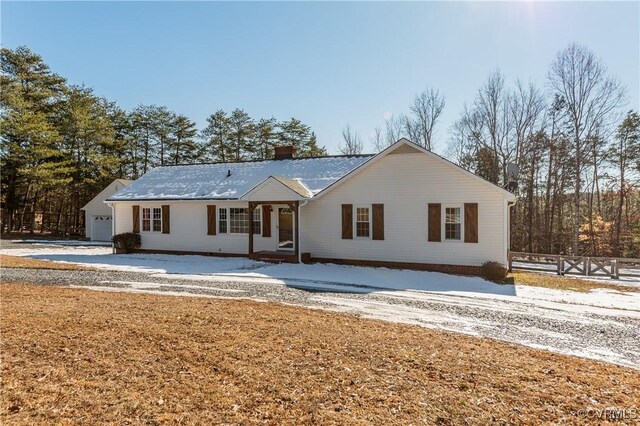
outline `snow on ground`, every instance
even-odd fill
[[[328,264],[271,264],[240,258],[165,255],[161,254],[112,254],[110,247],[88,246],[64,246],[39,240],[37,244],[10,244],[0,253],[90,266],[101,270],[122,271],[107,275],[100,271],[100,281],[90,283],[80,274],[71,280],[71,271],[55,271],[69,276],[67,283],[97,290],[191,296],[246,298],[254,300],[270,300],[358,314],[368,317],[495,338],[553,351],[612,362],[637,368],[640,352],[637,342],[640,319],[640,292],[600,289],[587,292],[576,292],[526,286],[500,285],[475,277],[466,277],[428,272],[345,266]],[[305,293],[291,291],[286,288],[309,290]]]
[[[96,246],[111,247],[111,242],[99,241],[91,241],[69,240],[56,240],[34,239],[27,239],[25,240],[12,240],[12,243],[17,244],[27,244],[39,246],[40,245],[44,245],[75,246],[79,247],[90,246]]]
[[[188,255],[146,254],[125,254],[113,255],[111,247],[61,246],[51,241],[47,245],[24,248],[2,249],[0,253],[66,263],[72,263],[104,269],[149,273],[155,276],[167,278],[178,274],[181,279],[202,280],[239,281],[272,284],[284,284],[302,288],[331,291],[366,293],[387,290],[409,290],[494,299],[511,300],[545,306],[552,303],[570,306],[609,308],[619,311],[628,311],[625,315],[636,316],[640,310],[640,292],[625,292],[622,285],[620,291],[599,289],[588,292],[575,292],[528,286],[495,284],[478,277],[467,277],[431,272],[337,265],[333,264],[273,264],[256,261],[241,257],[211,257]]]

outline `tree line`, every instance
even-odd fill
[[[525,84],[518,80],[510,84],[498,69],[489,76],[449,129],[447,156],[450,160],[491,182],[514,191],[519,197],[511,213],[511,249],[517,251],[602,256],[640,257],[640,117],[637,111],[624,111],[628,95],[623,86],[609,74],[604,64],[587,47],[573,44],[558,53],[550,67],[544,85]],[[378,152],[404,136],[431,151],[434,138],[434,129],[445,105],[445,97],[435,89],[427,89],[415,97],[406,115],[393,116],[386,120],[383,127],[374,129],[369,141]],[[364,145],[361,137],[347,124],[343,131],[343,142],[339,149],[346,153],[360,153]]]
[[[605,256],[640,257],[640,117],[636,111],[624,111],[627,95],[621,84],[610,76],[603,63],[584,46],[573,44],[558,53],[542,86],[507,80],[499,70],[490,75],[448,130],[447,158],[491,182],[514,191],[519,199],[511,213],[511,249],[519,251]],[[271,158],[276,145],[295,145],[300,156],[326,155],[310,128],[298,120],[253,119],[243,110],[217,111],[209,116],[203,130],[187,117],[162,106],[141,105],[128,112],[84,86],[71,85],[50,70],[39,56],[24,47],[1,50],[0,122],[2,181],[2,230],[32,229],[40,211],[43,230],[64,233],[78,231],[82,223],[80,208],[115,177],[135,179],[157,165],[220,161],[224,162]],[[404,136],[431,151],[445,102],[444,94],[434,88],[416,94],[406,113],[390,117],[370,134],[369,142],[378,152]],[[363,138],[347,124],[339,150],[345,154],[360,154],[364,149]],[[520,172],[514,177],[514,164]]]
[[[0,157],[2,193],[2,230],[11,232],[25,229],[55,232],[65,234],[81,232],[83,221],[81,207],[115,178],[136,179],[155,166],[206,162],[256,160],[272,158],[274,147],[280,145],[295,145],[298,157],[326,155],[326,149],[318,145],[316,136],[309,126],[295,118],[279,122],[273,118],[254,119],[243,109],[237,108],[229,113],[219,110],[209,116],[205,128],[199,129],[191,119],[164,106],[140,105],[127,112],[106,98],[95,94],[91,88],[70,84],[62,77],[52,72],[42,58],[25,47],[13,49],[2,48],[0,52],[1,77],[0,112]]]

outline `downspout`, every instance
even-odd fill
[[[296,230],[298,231],[298,249],[299,247],[298,256],[298,263],[302,263],[302,254],[303,252],[301,243],[302,241],[301,237],[302,233],[301,229],[302,227],[302,206],[303,208],[307,204],[309,200],[308,199],[303,202],[304,203],[299,204],[298,209],[298,225],[300,229]]]
[[[110,202],[107,202],[107,205],[111,208],[112,212],[112,240],[111,238],[112,246],[112,254],[115,254],[115,247],[113,243],[113,237],[115,234],[116,213],[116,210],[114,204]]]
[[[507,201],[507,213],[506,224],[507,222],[506,229],[507,233],[506,236],[507,236],[506,240],[507,248],[506,246],[507,252],[507,266],[509,266],[509,255],[511,244],[511,208],[515,206],[517,199],[511,202]]]

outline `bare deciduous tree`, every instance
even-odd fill
[[[382,130],[380,128],[376,127],[373,133],[370,137],[370,141],[375,150],[378,152],[382,151],[386,146],[385,141],[382,134]]]
[[[428,89],[415,96],[410,108],[413,115],[412,120],[412,127],[416,127],[416,136],[421,137],[412,140],[430,151],[433,145],[433,139],[435,126],[442,113],[445,106],[445,98],[438,90]]]
[[[395,143],[405,135],[405,130],[404,121],[401,115],[399,118],[392,114],[385,122],[385,136],[386,146],[389,146]]]
[[[573,252],[578,255],[581,218],[580,205],[581,201],[582,175],[592,150],[589,146],[590,141],[597,140],[596,136],[601,127],[612,121],[612,116],[625,100],[625,92],[619,82],[607,75],[607,71],[591,51],[580,45],[574,43],[559,53],[552,65],[548,75],[548,79],[551,89],[564,99],[566,103],[565,111],[570,123],[570,139],[572,146],[574,166],[574,197]]]
[[[348,124],[343,128],[342,133],[344,144],[339,146],[339,150],[342,154],[347,155],[354,155],[361,154],[363,150],[364,146],[362,140],[357,132],[353,130],[349,124]]]

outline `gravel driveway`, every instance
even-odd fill
[[[79,286],[98,290],[155,293],[170,295],[243,298],[284,303],[356,314],[368,317],[413,324],[476,335],[614,363],[640,369],[640,312],[572,305],[553,302],[544,305],[506,300],[429,292],[384,290],[329,284],[326,288],[302,288],[294,282],[288,285],[267,283],[234,282],[232,277],[222,280],[218,277],[203,277],[197,281],[137,272],[3,269],[1,282],[20,282],[44,285]]]

